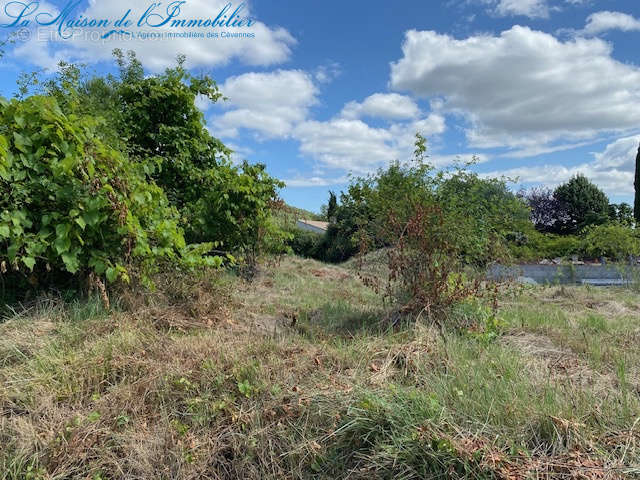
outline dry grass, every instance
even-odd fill
[[[252,284],[226,274],[190,278],[171,276],[159,279],[158,293],[143,295],[120,292],[115,312],[104,312],[98,300],[70,305],[49,301],[0,325],[0,479],[42,479],[411,478],[622,478],[640,475],[640,396],[634,384],[638,369],[638,297],[626,291],[577,289],[535,289],[507,301],[501,311],[501,339],[482,336],[482,309],[466,312],[480,324],[472,332],[456,331],[443,332],[421,324],[390,330],[382,322],[385,305],[347,269],[289,257],[279,265],[264,269]]]

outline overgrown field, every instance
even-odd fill
[[[388,326],[384,302],[361,283],[355,271],[288,256],[278,265],[264,265],[255,281],[249,284],[230,274],[217,273],[199,278],[173,275],[156,279],[157,293],[137,296],[125,291],[113,299],[112,312],[104,311],[99,300],[66,304],[55,298],[37,301],[0,324],[0,479],[27,479],[364,478],[640,478],[640,296],[628,290],[573,288],[503,289],[497,318],[480,303],[466,303],[454,310],[459,329],[439,329],[420,320]]]

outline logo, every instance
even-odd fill
[[[14,29],[21,31],[35,27],[48,27],[53,29],[61,39],[67,39],[89,30],[93,33],[97,31],[102,39],[118,36],[125,38],[179,38],[183,37],[204,38],[255,38],[255,34],[251,30],[254,20],[243,14],[246,10],[244,2],[236,6],[228,2],[215,16],[199,18],[189,17],[184,12],[188,10],[188,2],[184,0],[173,1],[167,4],[160,2],[153,2],[136,11],[129,9],[109,18],[97,18],[89,16],[85,13],[79,13],[82,0],[71,0],[59,11],[51,11],[35,0],[30,2],[12,1],[4,4],[1,28]]]

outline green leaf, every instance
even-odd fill
[[[10,261],[14,260],[20,247],[19,246],[19,245],[14,243],[9,246],[7,250],[7,254]]]
[[[25,137],[17,132],[14,132],[14,144],[16,148],[20,151],[24,153],[28,153],[29,150],[28,150],[27,146],[31,145],[31,140],[26,137]]]
[[[54,246],[58,254],[61,254],[68,251],[70,249],[71,245],[71,241],[68,236],[60,237],[59,235],[54,242]]]
[[[99,222],[100,218],[100,212],[97,210],[92,210],[88,212],[87,212],[82,215],[82,217],[86,224],[93,227],[94,226]]]
[[[101,275],[105,273],[107,267],[104,261],[98,258],[92,258],[89,262],[89,266],[99,275]]]
[[[118,277],[118,271],[116,268],[110,267],[106,269],[106,276],[109,283],[112,283],[116,281]]]
[[[36,262],[35,259],[32,257],[22,257],[21,259],[24,264],[28,267],[31,272],[32,272]]]
[[[8,238],[10,235],[10,230],[8,226],[6,225],[0,225],[0,237],[4,238]]]
[[[79,268],[79,262],[77,258],[77,253],[66,252],[62,254],[62,259],[65,265],[67,270],[71,273],[76,273]]]
[[[80,227],[83,231],[86,227],[86,223],[85,220],[81,217],[79,217],[75,219],[75,221]]]

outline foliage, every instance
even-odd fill
[[[611,222],[618,223],[625,226],[629,227],[633,227],[635,224],[635,220],[633,215],[633,211],[632,207],[628,204],[624,202],[619,204],[609,204],[609,219]]]
[[[520,244],[512,243],[509,248],[514,259],[522,261],[536,261],[544,258],[549,259],[562,258],[582,254],[583,243],[581,237],[574,235],[560,235],[549,233],[542,233],[535,231],[528,235],[526,241]]]
[[[498,178],[481,178],[476,174],[464,169],[457,169],[454,174],[443,180],[437,189],[437,200],[447,218],[448,227],[467,263],[482,265],[500,258],[506,258],[508,254],[506,246],[510,243],[523,243],[534,231],[529,220],[530,212],[525,202],[510,191],[505,180]]]
[[[560,202],[566,206],[566,211],[569,218],[567,221],[561,223],[561,229],[562,233],[575,233],[584,228],[590,225],[597,225],[605,223],[608,219],[609,207],[609,202],[605,193],[603,192],[583,175],[577,175],[566,183],[558,187],[554,193],[554,197]]]
[[[134,55],[130,54],[128,63],[124,61],[122,54],[116,50],[117,59],[121,69],[121,80],[115,85],[120,116],[120,131],[126,140],[132,155],[138,158],[158,158],[161,167],[154,176],[159,185],[165,190],[170,201],[180,209],[200,199],[211,187],[209,181],[211,170],[218,166],[219,160],[228,158],[231,152],[226,146],[210,135],[205,126],[202,112],[196,107],[195,100],[199,95],[212,102],[218,101],[222,96],[213,80],[206,76],[198,78],[192,76],[184,68],[184,57],[179,57],[177,66],[161,75],[146,77]]]
[[[635,174],[634,185],[635,189],[634,206],[634,216],[636,224],[640,224],[640,148],[639,146],[635,164]]]
[[[52,97],[33,96],[25,100],[2,101],[0,108],[0,234],[2,269],[38,273],[31,278],[36,282],[48,272],[94,273],[111,281],[118,279],[128,280],[132,272],[130,265],[140,266],[143,274],[162,258],[177,259],[186,246],[177,213],[169,204],[162,189],[147,180],[146,173],[155,167],[150,163],[132,163],[123,155],[103,143],[96,134],[101,125],[99,121],[75,114],[65,115]]]
[[[430,319],[437,319],[448,312],[450,308],[466,299],[480,295],[481,284],[479,280],[471,280],[464,271],[461,261],[461,245],[455,243],[455,236],[451,235],[449,222],[439,205],[417,205],[415,212],[407,221],[399,221],[391,214],[386,227],[397,239],[388,250],[389,279],[387,286],[387,295],[401,304],[401,312],[425,312]]]
[[[531,220],[539,232],[567,235],[575,234],[589,225],[600,225],[610,220],[615,222],[626,223],[630,221],[629,214],[630,207],[625,203],[618,205],[610,205],[607,196],[595,185],[582,175],[577,175],[554,191],[542,187],[520,192],[519,196],[525,199],[531,210]]]
[[[322,247],[324,244],[324,235],[296,228],[292,232],[290,242],[289,240],[289,245],[295,254],[305,258],[312,258],[319,259],[323,256]]]
[[[397,242],[396,231],[387,229],[387,222],[392,215],[397,222],[407,222],[414,215],[416,206],[438,205],[453,243],[458,246],[458,254],[464,262],[482,265],[508,253],[505,245],[512,239],[523,239],[533,230],[529,221],[529,212],[526,204],[509,190],[504,179],[484,179],[465,168],[458,168],[451,172],[437,171],[427,161],[425,139],[419,135],[414,160],[406,165],[396,162],[372,175],[353,179],[346,192],[342,193],[334,222],[328,231],[326,257],[327,261],[342,261],[355,254],[363,238],[370,249],[382,248]]]
[[[414,162],[407,165],[393,164],[386,170],[379,171],[378,175],[356,180],[350,187],[349,193],[360,193],[365,200],[361,209],[362,216],[356,220],[357,232],[361,254],[386,246],[389,272],[385,294],[398,304],[400,312],[426,312],[430,318],[438,318],[456,304],[472,296],[480,295],[481,283],[470,278],[464,267],[470,263],[486,263],[499,254],[500,249],[496,247],[505,231],[520,223],[527,225],[529,212],[514,195],[507,191],[503,180],[482,180],[472,173],[460,169],[447,178],[443,172],[437,172],[425,161],[426,140],[417,134]],[[379,280],[363,275],[365,282],[379,289]]]
[[[617,260],[625,260],[630,256],[640,255],[640,238],[636,232],[626,226],[618,224],[607,224],[588,228],[585,233],[584,244],[584,250],[586,254],[597,259],[602,256]]]
[[[549,189],[540,187],[525,191],[520,191],[519,196],[525,200],[530,208],[531,212],[530,220],[538,231],[546,233],[560,233],[563,227],[570,219],[566,205],[555,197],[554,192]]]
[[[271,228],[274,235],[282,237],[282,246],[287,236],[272,220],[272,211],[277,205],[277,189],[285,185],[267,174],[265,166],[260,164],[252,165],[244,161],[240,167],[224,164],[209,170],[205,183],[209,186],[206,192],[202,192],[202,196],[185,208],[189,234],[188,238],[197,241],[203,241],[211,238],[224,239],[225,246],[257,254],[260,249],[261,241]]]
[[[202,112],[196,107],[196,99],[203,98],[215,103],[223,98],[215,82],[208,76],[195,77],[184,69],[184,56],[179,57],[176,67],[168,69],[162,74],[146,76],[141,64],[132,51],[126,55],[115,49],[114,54],[120,70],[119,77],[88,77],[77,66],[62,64],[56,77],[46,83],[45,92],[58,99],[64,112],[99,116],[105,119],[105,127],[100,133],[105,142],[127,153],[133,161],[147,166],[146,174],[164,191],[169,201],[178,211],[187,242],[214,242],[229,252],[247,258],[260,252],[283,251],[287,235],[273,219],[272,207],[278,204],[277,191],[284,185],[267,174],[264,165],[251,165],[246,162],[237,167],[230,160],[231,150],[207,131]]]
[[[336,217],[336,212],[338,207],[336,194],[333,191],[329,191],[330,196],[327,207],[327,211],[326,220],[329,222],[333,222]]]

